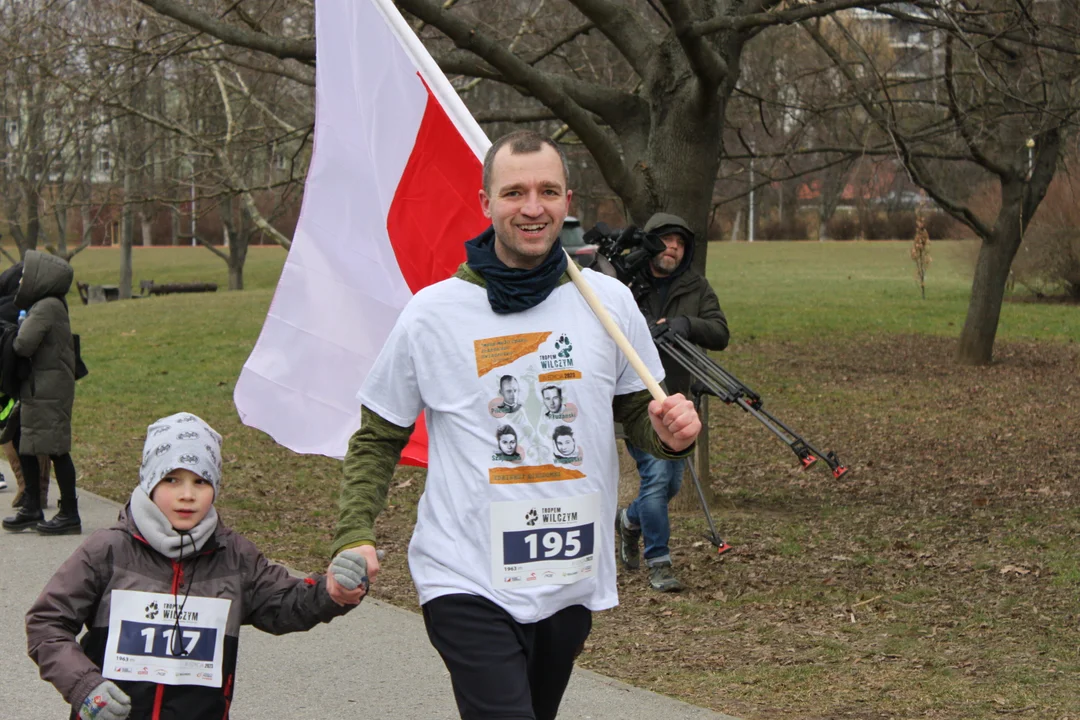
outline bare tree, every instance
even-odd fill
[[[940,72],[930,76],[932,92],[912,93],[859,38],[856,26],[838,20],[803,26],[841,74],[851,99],[859,104],[904,164],[911,177],[944,210],[973,230],[982,241],[967,316],[960,338],[957,358],[965,364],[991,363],[1000,312],[1012,261],[1055,173],[1066,140],[1075,134],[1076,85],[1079,69],[1075,6],[1071,3],[1039,3],[1028,0],[989,0],[961,5],[938,6],[923,13],[883,7],[881,13],[935,33],[934,51],[940,59]],[[995,208],[978,208],[971,195],[949,181],[959,173],[973,171],[982,183],[991,183],[997,188]]]
[[[78,132],[77,109],[70,106],[56,84],[49,81],[43,67],[50,67],[52,72],[69,71],[62,51],[63,47],[51,24],[57,20],[58,10],[48,3],[29,0],[24,3],[5,3],[0,8],[0,115],[4,130],[0,139],[0,185],[7,228],[22,255],[47,239],[51,201],[61,232],[66,229],[67,172],[78,175],[75,148]]]
[[[793,7],[776,0],[748,0],[727,4],[697,0],[664,0],[656,2],[614,2],[610,0],[551,0],[540,14],[527,2],[456,4],[425,0],[397,0],[398,7],[415,19],[422,36],[447,75],[492,81],[511,87],[531,103],[506,115],[507,121],[526,112],[544,119],[552,115],[587,148],[609,187],[621,198],[629,217],[640,224],[655,211],[664,210],[685,216],[701,238],[695,262],[705,263],[705,232],[712,204],[713,183],[721,160],[724,116],[740,73],[743,48],[749,40],[767,28],[829,14],[839,8],[878,5],[878,0],[832,0]],[[244,3],[229,2],[218,15],[177,0],[140,0],[144,5],[222,41],[298,64],[315,62],[314,39],[301,32],[272,33],[238,10]],[[289,5],[297,16],[305,11],[299,2]],[[617,62],[595,63],[597,55]]]

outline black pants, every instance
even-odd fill
[[[69,452],[61,455],[50,455],[60,493],[60,501],[63,505],[61,509],[74,504],[76,497],[76,471]],[[40,478],[40,467],[37,456],[20,454],[19,458],[23,470],[24,478]],[[27,482],[25,491],[29,508],[40,508],[40,485],[35,482]]]
[[[583,606],[571,606],[542,621],[528,624],[517,623],[504,609],[486,599],[466,593],[438,597],[422,607],[428,636],[449,670],[460,715],[463,720],[495,719],[502,720],[554,720],[576,658],[591,630],[592,612]]]

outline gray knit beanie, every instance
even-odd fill
[[[222,466],[221,453],[222,437],[204,421],[194,414],[181,412],[158,420],[148,427],[140,473],[140,486],[149,497],[155,486],[170,472],[181,467],[190,470],[211,483],[216,495],[220,487]]]

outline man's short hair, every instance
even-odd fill
[[[565,425],[561,425],[556,427],[554,431],[552,436],[553,442],[557,442],[557,439],[562,436],[568,436],[573,437],[573,431],[569,426]]]
[[[561,388],[555,385],[549,385],[542,388],[541,392],[541,396],[549,390],[555,390],[559,395],[560,399],[562,399],[562,395]]]
[[[512,426],[508,424],[497,427],[495,435],[497,441],[501,440],[501,437],[508,434],[513,436],[516,441],[517,437],[516,432]]]
[[[515,377],[511,375],[505,375],[500,377],[499,383],[499,387],[500,391],[501,391],[505,383],[509,382],[516,381]]]
[[[491,146],[484,157],[482,176],[482,185],[484,192],[490,194],[491,188],[492,166],[496,155],[504,146],[509,145],[511,154],[527,154],[540,152],[544,145],[552,147],[558,154],[562,165],[566,187],[569,187],[569,170],[567,157],[560,145],[550,138],[533,130],[517,130],[500,137]]]

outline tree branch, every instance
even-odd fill
[[[642,97],[595,83],[581,81],[565,76],[553,76],[552,80],[577,104],[601,118],[604,122],[613,127],[624,125],[634,118],[648,114],[648,103]]]
[[[587,33],[596,28],[595,23],[588,21],[582,25],[569,31],[567,34],[553,42],[551,45],[525,61],[530,65],[535,65],[578,37]]]
[[[453,14],[445,11],[431,0],[399,0],[399,5],[421,20],[437,28],[451,39],[457,47],[473,53],[500,72],[504,82],[522,88],[559,116],[586,145],[613,190],[623,196],[638,195],[638,182],[623,161],[621,151],[612,137],[596,123],[591,114],[568,96],[560,86],[562,77],[538,70],[504,48],[494,39]],[[607,10],[611,9],[607,2],[596,2]]]
[[[105,104],[120,108],[150,123],[169,130],[186,138],[196,145],[206,148],[216,157],[225,176],[226,184],[239,195],[244,206],[250,214],[257,227],[268,235],[276,242],[287,249],[291,248],[291,241],[267,221],[257,207],[247,185],[242,182],[240,174],[236,170],[227,154],[218,143],[205,140],[184,127],[136,108],[120,101],[105,101]]]
[[[724,15],[694,24],[688,31],[689,36],[703,36],[726,30],[743,30],[774,25],[787,25],[801,22],[810,19],[827,16],[839,10],[857,8],[876,8],[896,0],[829,0],[801,6],[795,9],[742,15]]]
[[[271,68],[242,60],[226,54],[222,56],[223,60],[237,66],[261,73],[277,75],[309,87],[315,87],[315,82],[314,78],[305,77],[284,68]]]
[[[245,190],[240,193],[241,201],[255,225],[272,239],[287,250],[291,248],[291,240],[271,225],[255,204],[254,200],[249,191]]]
[[[545,108],[534,109],[530,108],[507,108],[505,109],[495,109],[483,110],[473,113],[474,119],[479,123],[491,123],[504,122],[521,123],[547,121],[558,119],[556,115]]]
[[[291,39],[276,37],[215,19],[195,9],[182,0],[136,0],[140,3],[165,16],[219,39],[228,44],[266,53],[284,59],[294,59],[310,63],[315,61],[315,40],[311,38]]]
[[[953,38],[951,34],[946,38],[945,47],[945,58],[944,79],[947,91],[948,109],[955,128],[967,147],[974,161],[996,175],[1004,179],[1015,174],[1012,169],[992,161],[981,149],[977,144],[961,112],[956,92],[953,68]]]
[[[801,26],[829,58],[847,81],[867,114],[879,128],[888,134],[896,145],[897,151],[914,182],[925,190],[940,207],[971,228],[983,239],[992,237],[992,230],[981,221],[969,208],[946,196],[943,191],[932,182],[925,172],[921,162],[910,149],[905,138],[901,135],[883,114],[871,91],[867,89],[861,89],[857,77],[847,62],[812,24],[806,23]]]
[[[189,240],[194,239],[201,245],[209,250],[227,263],[229,262],[229,256],[225,253],[216,247],[210,242],[206,240],[200,235],[188,235],[185,234],[177,236],[180,240]]]
[[[1080,54],[1080,49],[1072,45],[1049,42],[1043,40],[1030,34],[1021,32],[1003,32],[997,29],[982,27],[967,23],[961,24],[954,19],[950,22],[927,16],[919,16],[904,12],[898,9],[896,3],[890,3],[891,7],[883,5],[873,8],[877,12],[904,21],[913,23],[926,27],[981,36],[997,40],[1007,40],[1027,46],[1060,52],[1070,55]]]
[[[1059,128],[1053,127],[1040,134],[1036,140],[1038,150],[1035,154],[1033,168],[1025,190],[1022,215],[1025,229],[1033,217],[1035,212],[1046,193],[1056,171],[1057,161],[1061,150],[1062,138]]]
[[[727,62],[706,43],[703,35],[694,33],[690,11],[682,0],[662,0],[665,9],[672,22],[673,31],[696,75],[704,86],[703,91],[707,96],[713,94],[728,71]]]
[[[658,48],[650,39],[650,33],[648,28],[633,11],[620,2],[612,2],[608,0],[572,0],[572,4],[595,25],[610,41],[638,75],[644,79],[650,76],[655,63]]]
[[[53,245],[45,245],[45,250],[52,254],[57,256],[69,262],[74,256],[91,246],[91,240],[84,240],[79,246],[66,252],[59,252]]]

